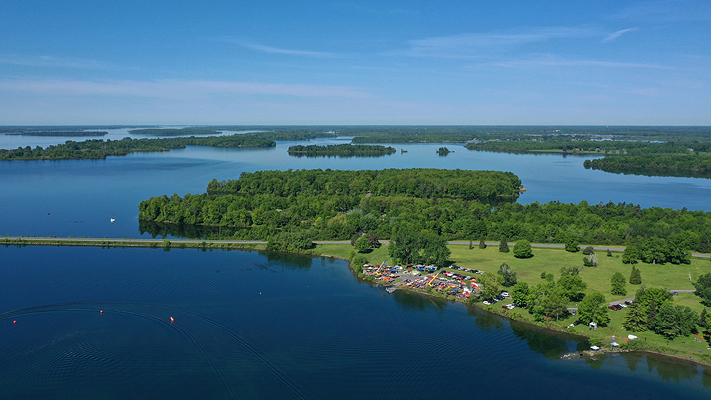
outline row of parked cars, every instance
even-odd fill
[[[620,304],[611,305],[610,304],[609,309],[616,311],[621,310],[631,304],[630,300]]]
[[[500,295],[490,299],[485,299],[481,302],[486,305],[491,305],[506,298],[510,297],[509,293],[507,292],[501,292]],[[503,306],[501,308],[512,309],[519,305],[513,303]]]
[[[477,270],[473,270],[468,268],[464,268],[454,265],[450,266],[451,269],[460,270],[466,272],[478,274],[484,274],[485,272],[486,271]]]

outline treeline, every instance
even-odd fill
[[[43,148],[38,146],[33,149],[29,146],[11,150],[0,149],[0,160],[50,160],[73,159],[102,159],[108,156],[123,156],[130,152],[143,151],[166,151],[191,145],[223,147],[273,147],[277,144],[271,140],[242,135],[233,135],[229,136],[175,138],[155,139],[136,139],[126,138],[119,140],[89,140],[80,142],[68,141],[63,144],[53,145]]]
[[[607,157],[591,160],[585,160],[584,165],[586,169],[600,170],[611,173],[656,176],[690,177],[697,178],[711,178],[711,157],[707,156],[702,156],[697,153],[694,155],[655,155],[641,156]]]
[[[6,135],[36,136],[47,137],[71,137],[94,136],[103,136],[108,134],[108,131],[20,131],[22,132],[6,133]]]
[[[128,134],[142,135],[165,136],[171,136],[216,135],[220,134],[220,132],[211,128],[191,127],[186,127],[184,128],[157,128],[137,129],[129,130]]]
[[[392,147],[387,147],[380,145],[362,145],[340,144],[338,145],[327,145],[323,146],[317,145],[307,145],[309,146],[298,145],[289,147],[288,153],[293,156],[326,156],[349,157],[379,157],[395,153],[397,151]]]
[[[241,136],[266,140],[308,140],[318,138],[336,137],[337,133],[320,130],[304,129],[284,129],[283,127],[278,129],[256,132],[251,132],[240,134]],[[208,135],[219,135],[222,131],[243,130],[261,130],[258,128],[249,129],[249,127],[231,127],[198,127],[174,128],[159,128],[139,129],[129,130],[130,134],[152,135],[159,136],[178,136],[197,135],[201,136]]]
[[[391,170],[377,171],[336,171],[330,170],[266,171],[242,174],[240,180],[223,182],[211,181],[208,187],[209,194],[153,197],[139,204],[139,220],[161,223],[223,226],[230,228],[232,236],[238,238],[266,240],[283,231],[306,231],[315,239],[348,240],[360,232],[371,232],[382,238],[390,238],[393,227],[406,227],[416,233],[426,229],[440,236],[443,231],[469,232],[475,217],[460,218],[480,209],[484,212],[491,209],[490,203],[515,200],[520,184],[518,177],[508,172],[419,169]]]
[[[711,152],[711,142],[659,142],[637,141],[620,141],[604,140],[600,141],[565,139],[558,137],[542,137],[540,138],[530,138],[526,140],[498,141],[491,141],[476,143],[469,143],[465,147],[470,150],[520,153],[535,152],[593,153],[628,155],[651,155],[688,154],[692,152]]]
[[[379,143],[444,142],[486,142],[494,140],[504,141],[555,140],[561,141],[574,140],[608,139],[619,140],[672,141],[711,141],[711,127],[673,127],[579,126],[393,126],[366,126],[364,127],[336,127],[330,128],[345,136],[355,136],[353,143]]]
[[[295,196],[300,194],[338,196],[395,196],[399,195],[418,198],[448,198],[488,202],[505,197],[514,199],[518,197],[522,181],[511,172],[428,169],[405,169],[361,170],[357,171],[345,170],[317,170],[275,171],[259,171],[252,173],[242,173],[239,179],[219,182],[214,179],[208,183],[207,190],[209,194],[239,194],[287,196]]]
[[[406,227],[413,232],[430,232],[449,240],[521,240],[537,243],[586,243],[600,245],[637,245],[641,247],[651,238],[658,238],[683,251],[711,252],[711,213],[655,207],[645,209],[633,204],[613,203],[590,205],[584,201],[578,204],[567,204],[558,202],[522,204],[514,203],[521,182],[514,174],[502,172],[416,169],[390,171],[334,171],[330,170],[266,171],[242,174],[241,179],[219,182],[213,179],[208,185],[208,194],[179,196],[160,196],[141,202],[139,219],[161,223],[231,227],[230,235],[237,238],[265,240],[278,231],[309,230],[314,239],[348,240],[360,232],[371,232],[383,239],[391,239],[394,228]]]

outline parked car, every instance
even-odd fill
[[[509,293],[507,292],[502,292],[500,295],[504,297],[510,297]]]

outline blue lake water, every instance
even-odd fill
[[[120,249],[0,246],[0,399],[170,398],[174,399],[375,398],[436,398],[455,396],[469,398],[650,398],[701,399],[711,395],[711,371],[691,364],[660,357],[634,355],[601,356],[597,359],[559,360],[560,355],[587,346],[573,338],[525,326],[457,304],[398,292],[392,295],[355,279],[343,261],[255,252],[141,249]],[[204,192],[209,179],[236,179],[243,171],[314,168],[353,169],[412,168],[455,168],[511,171],[518,175],[527,189],[519,202],[625,202],[651,206],[709,210],[711,180],[617,175],[582,168],[583,157],[470,152],[458,145],[446,144],[456,152],[441,158],[434,153],[442,144],[394,145],[408,152],[379,158],[301,158],[287,156],[286,147],[296,143],[279,142],[275,149],[227,149],[195,147],[160,153],[139,153],[102,160],[0,162],[0,235],[33,235],[111,237],[139,237],[137,203],[152,196]],[[47,138],[0,137],[0,148],[35,145]],[[346,143],[348,138],[314,140],[318,143]],[[126,136],[119,130],[110,132],[112,140]]]
[[[621,175],[583,169],[584,157],[553,155],[524,155],[468,151],[458,144],[446,144],[454,152],[445,157],[437,156],[435,152],[443,144],[422,144],[394,145],[398,150],[398,154],[377,158],[313,158],[288,156],[286,150],[288,146],[304,142],[279,142],[275,148],[259,149],[236,149],[195,146],[161,153],[133,153],[123,157],[110,157],[105,160],[20,161],[0,162],[0,205],[11,212],[0,213],[0,235],[36,235],[96,237],[140,237],[137,219],[139,202],[153,196],[205,192],[208,180],[237,179],[243,171],[327,168],[339,169],[435,168],[511,171],[519,176],[527,190],[519,199],[521,203],[558,201],[577,203],[584,200],[592,204],[611,201],[632,203],[647,207],[653,206],[695,210],[711,210],[711,180],[705,179]],[[0,135],[0,148],[17,148],[17,136]],[[317,144],[348,143],[350,138],[312,140]],[[47,138],[24,137],[28,146],[33,146]],[[125,136],[125,130],[112,130],[110,135],[115,139]]]
[[[138,399],[288,399],[441,398],[444,392],[464,398],[568,398],[651,399],[655,398],[706,399],[711,391],[711,371],[687,363],[637,355],[601,356],[597,359],[560,360],[561,355],[587,346],[569,337],[517,324],[460,304],[397,292],[393,296],[354,278],[344,261],[242,251],[220,251],[49,247],[1,247],[3,278],[0,282],[0,355],[0,390],[2,399],[64,399],[115,398]]]

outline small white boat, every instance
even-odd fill
[[[111,218],[110,221],[111,223],[115,223],[115,219],[113,218]]]

